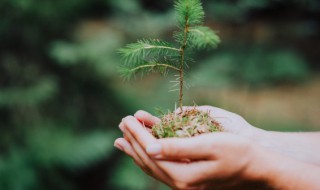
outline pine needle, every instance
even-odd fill
[[[212,30],[208,27],[202,26],[197,26],[195,27],[191,27],[189,30],[190,34],[189,35],[189,40],[190,46],[192,46],[199,49],[211,48],[215,48],[220,43],[220,39],[218,35]]]
[[[119,50],[119,52],[123,60],[123,64],[120,70],[122,78],[129,79],[141,72],[142,76],[153,72],[157,72],[166,76],[170,69],[177,73],[177,77],[174,82],[176,83],[173,87],[174,89],[169,91],[176,91],[177,85],[179,88],[179,106],[182,111],[183,103],[183,89],[191,87],[185,83],[185,77],[186,71],[189,67],[188,64],[194,61],[188,56],[195,49],[214,48],[220,43],[220,39],[215,32],[208,27],[202,26],[204,19],[204,11],[202,5],[201,0],[176,0],[174,4],[177,19],[178,27],[177,31],[174,32],[173,37],[178,44],[178,48],[172,44],[156,39],[147,39],[139,40],[135,43],[129,44],[125,47]]]

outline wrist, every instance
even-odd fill
[[[245,171],[244,179],[251,181],[260,182],[267,185],[270,184],[270,179],[271,181],[269,174],[273,172],[273,168],[276,168],[273,157],[273,152],[270,151],[260,146],[259,146],[252,144],[250,149],[249,158],[248,164]]]
[[[264,145],[265,143],[265,139],[267,139],[269,135],[269,132],[265,130],[259,128],[253,127],[255,126],[250,126],[246,131],[242,133],[242,136],[249,140],[253,142],[257,142],[258,145]]]
[[[251,156],[252,155],[251,161],[248,166],[247,173],[247,180],[262,183],[268,189],[288,189],[283,187],[289,180],[290,182],[290,178],[287,179],[286,176],[290,174],[295,173],[295,171],[290,171],[295,164],[293,160],[287,157],[283,157],[283,156],[273,151],[267,149],[260,146],[256,146],[252,145],[254,146]]]
[[[255,142],[257,146],[258,145],[262,147],[266,148],[270,150],[274,150],[277,146],[278,143],[276,141],[272,132],[261,129],[255,127],[251,127],[253,128],[248,132],[244,136],[253,142]]]
[[[258,148],[257,152],[252,160],[251,166],[248,170],[249,175],[251,180],[260,182],[264,184],[271,189],[285,190],[304,189],[319,189],[320,185],[319,179],[320,169],[312,165],[306,164],[302,162],[297,161],[289,157],[284,156],[275,152],[265,149],[257,147]]]
[[[244,171],[242,178],[246,180],[247,181],[255,181],[259,180],[260,181],[259,177],[257,177],[256,173],[256,169],[258,164],[259,158],[260,157],[255,154],[259,154],[258,153],[257,149],[255,145],[248,145],[250,146],[249,151],[250,149],[249,154],[247,152],[248,161],[247,165]]]

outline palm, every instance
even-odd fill
[[[211,116],[212,117],[216,119],[223,127],[223,131],[235,134],[246,137],[251,135],[259,130],[251,125],[244,119],[240,116],[231,112],[218,108],[210,106],[198,106],[197,109],[205,112],[209,112]],[[151,128],[154,125],[158,122],[160,122],[160,119],[148,113],[143,111],[140,111],[135,114],[136,118],[142,123]],[[182,109],[188,109],[194,107],[185,107]],[[181,110],[177,110],[178,113]]]

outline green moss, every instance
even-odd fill
[[[190,137],[195,136],[206,133],[217,132],[222,130],[220,123],[215,120],[215,119],[211,117],[209,112],[205,112],[193,108],[193,109],[184,111],[179,113],[171,112],[163,116],[160,123],[152,127],[152,131],[153,135],[157,138],[182,137]]]

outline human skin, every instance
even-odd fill
[[[174,189],[230,189],[242,187],[249,188],[247,187],[262,184],[273,189],[320,189],[319,179],[320,169],[313,165],[300,162],[287,156],[284,156],[261,146],[245,137],[254,131],[247,130],[243,135],[237,134],[236,130],[232,133],[226,129],[229,133],[224,132],[220,133],[203,135],[196,137],[181,139],[174,138],[157,140],[139,123],[142,122],[147,125],[151,125],[160,120],[144,112],[139,112],[133,117],[125,117],[121,123],[120,127],[124,134],[124,138],[120,138],[116,140],[115,145],[134,159],[135,161],[146,173],[167,184]],[[246,124],[237,116],[238,123]],[[229,124],[233,124],[232,119],[227,119]],[[226,119],[226,114],[219,110],[224,116]],[[224,123],[225,127],[229,127],[228,123]]]
[[[282,132],[266,131],[255,127],[250,124],[243,118],[237,114],[218,108],[210,106],[200,106],[196,108],[206,112],[208,111],[213,118],[220,122],[223,127],[224,132],[227,132],[233,134],[238,135],[247,139],[253,141],[259,145],[281,154],[285,155],[303,162],[312,164],[320,166],[320,132]],[[154,125],[158,122],[160,122],[160,119],[144,111],[138,111],[134,116],[141,122],[150,127]],[[192,109],[195,107],[184,107],[184,109]]]

